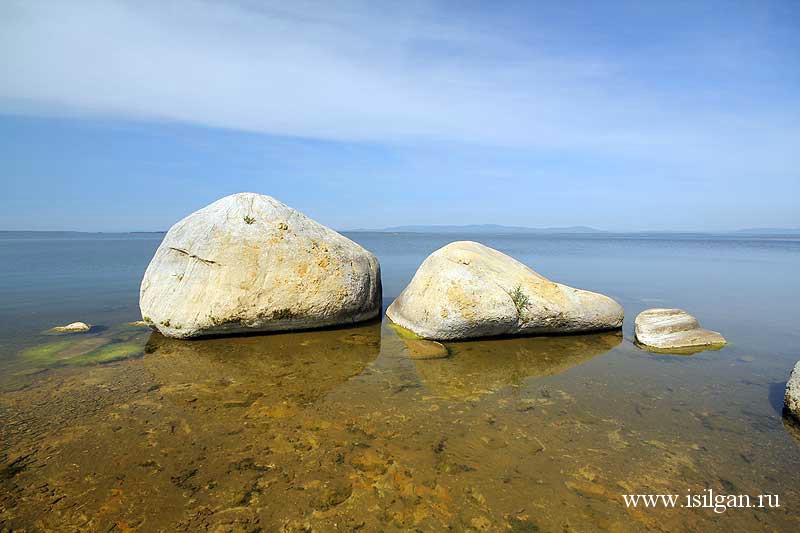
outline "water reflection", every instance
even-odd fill
[[[376,321],[350,328],[253,336],[214,338],[187,341],[167,338],[156,332],[151,335],[146,347],[145,366],[160,385],[162,393],[189,401],[199,399],[204,402],[221,403],[225,406],[249,406],[255,402],[269,409],[286,408],[287,404],[302,405],[315,401],[337,386],[363,371],[365,367],[377,357],[380,351],[380,322]]]
[[[589,335],[546,337],[526,337],[453,343],[446,343],[451,356],[446,359],[415,361],[415,367],[420,379],[428,389],[437,394],[454,399],[467,399],[491,392],[508,385],[519,385],[527,378],[557,374],[609,351],[621,343],[623,338],[620,332],[607,332]]]

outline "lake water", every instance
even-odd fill
[[[503,339],[449,344],[449,359],[410,360],[406,343],[380,320],[344,329],[191,341],[174,341],[127,322],[138,320],[138,286],[145,268],[160,241],[161,234],[93,234],[0,232],[0,529],[185,531],[330,530],[621,531],[798,531],[800,525],[800,432],[781,416],[783,386],[800,353],[800,239],[789,237],[740,238],[696,235],[463,235],[346,233],[380,258],[386,307],[429,253],[455,239],[477,240],[513,256],[554,281],[611,295],[626,308],[623,334]],[[730,342],[725,348],[687,356],[650,354],[631,343],[633,318],[648,307],[682,307],[697,316],[703,326],[723,333]],[[630,508],[623,503],[623,494],[680,494],[709,494],[779,496],[779,508]],[[98,326],[91,333],[53,336],[47,328],[79,320]],[[106,364],[92,362],[99,353]]]

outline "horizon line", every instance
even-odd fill
[[[436,228],[448,229],[447,233],[457,233],[460,228],[468,232],[470,228],[496,228],[498,233],[503,233],[503,229],[512,231],[517,234],[536,233],[585,235],[600,234],[651,234],[655,233],[676,234],[706,234],[713,235],[737,233],[742,234],[780,235],[800,233],[800,228],[787,228],[765,227],[712,230],[643,229],[629,230],[608,230],[585,226],[530,227],[526,226],[514,226],[498,224],[463,224],[459,225],[443,224],[410,224],[377,228],[360,228],[330,229],[342,233],[436,233]],[[65,233],[88,234],[147,234],[166,233],[170,230],[118,230],[114,231],[100,230],[80,230],[58,229],[33,230],[25,229],[0,229],[0,233]],[[481,233],[493,233],[485,230]]]

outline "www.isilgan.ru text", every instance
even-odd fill
[[[706,489],[699,493],[688,493],[684,495],[674,494],[629,494],[621,495],[627,508],[700,508],[711,509],[716,513],[723,513],[729,509],[736,508],[780,508],[779,495],[761,495],[755,496],[727,494],[715,494],[712,489]]]

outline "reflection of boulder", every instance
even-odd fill
[[[145,365],[161,385],[162,392],[169,397],[191,401],[199,400],[209,403],[220,403],[226,406],[250,406],[257,401],[259,406],[273,408],[275,403],[288,401],[294,404],[306,404],[314,401],[348,379],[359,374],[380,352],[380,322],[374,321],[357,327],[255,336],[216,338],[189,341],[168,338],[156,332],[152,334],[146,348]]]
[[[515,338],[454,343],[447,343],[451,356],[445,359],[414,362],[419,378],[432,392],[450,397],[462,399],[494,391],[504,386],[523,382],[526,378],[557,374],[611,350],[622,342],[622,336],[617,331],[590,335]]]

